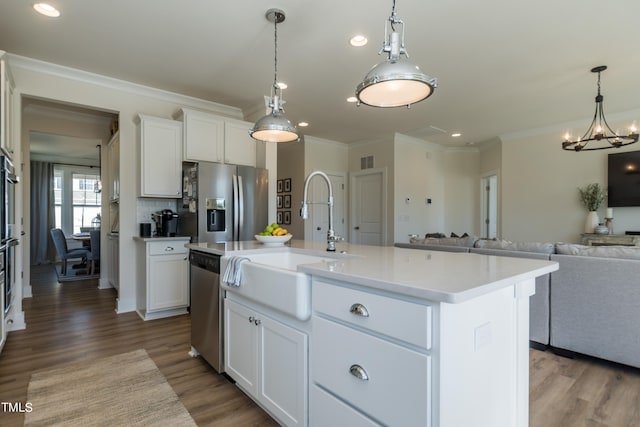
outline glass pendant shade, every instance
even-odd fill
[[[379,107],[395,107],[409,105],[424,100],[430,96],[436,86],[436,79],[428,76],[421,71],[419,67],[403,57],[396,60],[388,59],[374,66],[356,88],[356,95],[361,102],[367,105]]]

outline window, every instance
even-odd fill
[[[101,194],[94,192],[94,186],[100,178],[99,171],[95,168],[77,166],[57,165],[54,170],[55,223],[57,228],[62,228],[66,235],[80,232],[82,227],[100,227]]]

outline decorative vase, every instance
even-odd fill
[[[606,225],[602,224],[599,224],[596,228],[595,226],[594,232],[595,234],[608,235],[609,233],[609,229]]]
[[[588,234],[590,234],[594,233],[594,229],[599,225],[599,220],[598,215],[596,211],[590,211],[587,216],[586,219],[584,232]]]

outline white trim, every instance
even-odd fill
[[[160,100],[200,109],[230,117],[242,120],[243,114],[241,109],[206,100],[134,83],[76,69],[8,53],[13,70],[17,68],[72,80],[83,83],[94,85]]]

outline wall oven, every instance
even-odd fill
[[[15,256],[15,247],[18,243],[18,239],[14,235],[15,213],[15,186],[18,182],[18,178],[15,173],[13,165],[10,159],[5,156],[0,156],[0,195],[2,198],[2,202],[0,206],[0,254],[3,255],[4,267],[3,275],[4,281],[4,305],[3,309],[5,314],[9,311],[13,300],[13,295]]]

